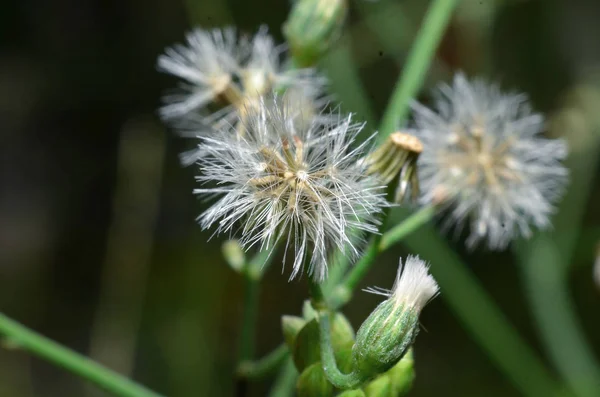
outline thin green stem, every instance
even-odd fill
[[[588,397],[600,395],[600,366],[587,340],[569,289],[569,270],[577,240],[580,236],[587,203],[593,184],[594,174],[588,171],[596,168],[599,162],[600,144],[600,119],[596,111],[600,103],[600,93],[597,81],[585,82],[586,101],[571,103],[555,121],[564,120],[564,124],[559,125],[555,122],[554,127],[561,131],[568,131],[575,138],[570,143],[572,153],[566,164],[569,168],[571,177],[569,189],[552,222],[556,230],[538,233],[534,238],[517,246],[516,252],[520,261],[522,276],[539,333],[551,360],[570,388],[577,396]],[[575,98],[581,88],[575,88],[570,96]],[[570,120],[577,120],[576,124]]]
[[[419,252],[424,259],[432,263],[432,272],[439,284],[444,299],[474,339],[488,354],[490,358],[507,376],[524,396],[556,396],[560,387],[537,356],[521,338],[477,280],[438,234],[433,225],[425,225],[417,231],[405,237],[403,242],[412,251]]]
[[[52,363],[80,377],[93,383],[104,390],[120,397],[159,397],[160,395],[110,370],[87,358],[31,330],[11,319],[0,312],[0,334],[5,336],[15,346]]]
[[[395,88],[390,101],[384,114],[380,129],[379,138],[381,142],[396,129],[401,127],[407,117],[409,109],[409,101],[415,97],[422,85],[436,50],[452,14],[452,12],[458,1],[454,0],[433,0],[427,12],[421,28],[418,33],[405,65],[402,75]]]
[[[382,235],[377,235],[373,237],[362,257],[343,280],[332,291],[330,300],[333,308],[338,308],[342,306],[350,300],[354,291],[370,269],[378,255],[426,223],[430,221],[435,214],[435,207],[424,207],[406,218],[400,223]]]
[[[320,284],[317,283],[311,279],[310,277],[308,281],[309,285],[309,293],[312,306],[316,310],[321,310],[327,308],[327,304],[326,299]]]
[[[241,335],[240,343],[239,358],[240,361],[249,360],[253,358],[255,350],[255,342],[259,294],[259,285],[258,280],[248,277],[244,277],[244,289],[243,312]]]
[[[322,311],[319,316],[320,336],[321,358],[322,365],[327,378],[334,386],[343,390],[356,388],[363,382],[355,373],[345,374],[340,371],[337,365],[331,339],[330,313],[327,311]]]
[[[403,238],[426,223],[430,221],[435,214],[436,210],[435,206],[427,206],[422,208],[388,231],[383,235],[379,245],[379,251],[384,251],[401,240]]]
[[[285,362],[284,366],[279,373],[276,379],[274,384],[269,393],[269,397],[291,397],[293,396],[297,378],[299,376],[294,363],[290,357]]]
[[[245,361],[241,363],[238,368],[238,376],[253,379],[261,378],[274,372],[289,355],[289,350],[286,344],[281,344],[269,354],[257,361]]]

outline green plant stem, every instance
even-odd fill
[[[11,319],[0,312],[0,334],[5,336],[15,346],[65,369],[74,374],[95,384],[104,390],[117,396],[126,397],[159,397],[160,395],[110,370],[87,358],[31,330]]]
[[[289,355],[289,350],[286,344],[281,344],[269,354],[257,361],[245,361],[240,364],[238,368],[238,376],[254,379],[257,378],[261,378],[271,373],[280,366],[280,365]]]
[[[433,206],[426,206],[411,215],[402,222],[388,231],[383,235],[378,247],[380,252],[386,250],[398,242],[407,235],[411,233],[432,219],[436,212],[436,208]]]
[[[566,164],[570,170],[570,181],[568,190],[553,220],[554,231],[541,232],[529,241],[518,244],[516,252],[519,259],[523,280],[540,336],[549,355],[555,366],[576,396],[589,397],[600,395],[600,365],[594,356],[585,335],[584,329],[576,315],[577,311],[569,290],[569,272],[575,246],[581,232],[587,203],[593,184],[594,174],[588,170],[596,169],[599,162],[600,144],[600,119],[596,110],[600,104],[600,93],[597,81],[589,81],[573,90],[572,97],[577,98],[587,91],[587,95],[564,109],[558,116],[558,121],[563,120],[567,123],[558,126],[555,119],[554,127],[562,132],[567,130],[571,135],[570,147],[572,152]]]
[[[309,284],[309,293],[312,306],[316,310],[321,310],[327,308],[327,304],[325,296],[321,287],[321,285],[309,278],[308,282]]]
[[[244,288],[243,311],[239,358],[240,362],[253,359],[255,350],[255,342],[259,294],[259,281],[250,277],[244,277]]]
[[[378,255],[423,225],[430,221],[435,214],[435,207],[424,207],[423,208],[407,217],[400,223],[382,235],[377,235],[373,237],[366,250],[359,261],[342,281],[332,290],[331,294],[330,303],[333,308],[338,308],[344,305],[350,300],[354,291],[370,269]]]
[[[330,313],[327,311],[322,311],[319,316],[320,338],[321,356],[321,360],[326,377],[334,386],[343,390],[352,389],[358,386],[362,383],[361,379],[354,373],[346,374],[342,373],[339,369],[336,362],[334,351],[331,341]]]
[[[458,1],[454,0],[433,0],[430,6],[407,59],[402,75],[395,88],[382,120],[379,131],[379,140],[382,141],[396,129],[401,127],[406,119],[409,109],[409,101],[415,97],[422,85],[436,50],[452,14],[452,12]]]
[[[477,280],[438,234],[433,225],[425,225],[418,230],[406,236],[402,242],[412,251],[419,252],[423,258],[432,264],[431,271],[440,285],[441,295],[474,339],[488,354],[493,363],[501,369],[525,397],[556,396],[560,387],[527,343],[523,341]]]
[[[293,392],[295,387],[298,374],[297,370],[291,357],[288,357],[285,361],[284,366],[279,373],[276,379],[274,384],[269,393],[269,397],[289,397],[293,396]]]

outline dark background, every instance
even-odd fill
[[[281,27],[290,8],[284,0],[190,0],[186,2],[157,0],[31,0],[3,2],[0,18],[0,309],[10,316],[57,341],[123,371],[157,391],[172,396],[225,396],[233,394],[232,376],[241,311],[241,279],[222,262],[219,239],[201,230],[194,220],[205,205],[193,196],[195,168],[181,168],[177,154],[193,145],[162,126],[155,113],[162,93],[177,82],[155,70],[156,57],[169,45],[179,42],[193,23],[208,27],[232,24],[252,33],[264,22],[281,42]],[[444,38],[425,88],[458,70],[498,79],[503,85],[529,93],[536,109],[552,114],[558,112],[600,64],[600,6],[596,0],[462,1]],[[426,309],[421,319],[424,328],[415,346],[417,379],[413,396],[517,396],[517,392],[470,337],[440,297]],[[349,24],[340,43],[351,43],[351,52],[377,116],[381,115],[428,2],[388,0],[377,3],[352,1]],[[473,272],[528,341],[541,352],[516,266],[509,253],[465,252],[459,240],[453,242]],[[600,293],[591,276],[600,221],[598,170],[591,168],[593,186],[569,281],[579,315],[591,344],[600,354]],[[0,349],[0,397],[100,395],[69,374],[16,350]],[[280,343],[279,315],[299,313],[306,291],[305,280],[289,282],[274,265],[263,283],[260,306],[258,349],[262,355]],[[407,253],[399,249],[384,256],[362,284],[389,287],[395,274],[398,257]],[[343,67],[333,56],[322,63],[347,110],[354,110],[353,96],[344,91]],[[345,312],[356,328],[380,300],[360,292]],[[392,29],[382,35],[373,29],[382,17]],[[268,381],[251,386],[252,395],[264,395]]]

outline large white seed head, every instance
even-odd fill
[[[541,136],[544,125],[543,117],[531,111],[525,94],[501,93],[498,87],[479,80],[469,81],[460,72],[455,77],[452,85],[442,85],[436,93],[434,110],[414,103],[415,132],[425,148],[419,159],[419,172],[422,195],[420,199],[423,205],[441,205],[446,215],[444,228],[454,227],[460,232],[466,222],[471,227],[466,246],[472,248],[484,241],[490,249],[504,249],[514,237],[529,237],[532,232],[531,226],[544,229],[550,226],[550,217],[568,179],[568,171],[560,162],[568,155],[564,140],[548,139]]]
[[[308,272],[317,282],[326,279],[328,255],[337,248],[354,257],[359,252],[351,240],[352,230],[376,233],[378,224],[377,215],[386,204],[383,188],[356,163],[363,155],[365,144],[351,147],[363,125],[353,124],[350,117],[333,116],[313,119],[313,123],[307,124],[294,100],[288,97],[278,98],[261,98],[258,108],[247,113],[244,136],[225,131],[212,137],[207,137],[201,147],[207,154],[200,161],[201,175],[197,179],[201,182],[215,183],[217,187],[196,189],[199,194],[220,193],[221,198],[199,218],[204,229],[217,224],[217,233],[230,232],[238,234],[242,245],[247,248],[256,245],[266,250],[280,240],[294,256],[291,278],[298,275],[304,264],[308,262]]]

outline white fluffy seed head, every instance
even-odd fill
[[[223,196],[199,218],[204,229],[217,224],[216,233],[231,232],[239,234],[241,244],[246,248],[257,245],[264,249],[274,246],[277,241],[283,241],[287,250],[294,253],[292,278],[299,274],[305,262],[309,264],[308,272],[316,281],[323,281],[327,275],[327,260],[332,248],[337,248],[350,255],[357,255],[358,251],[351,240],[352,230],[377,233],[377,215],[386,204],[383,188],[377,185],[375,179],[367,176],[364,169],[356,164],[362,156],[366,145],[351,147],[363,125],[353,124],[350,117],[333,116],[316,119],[310,124],[297,121],[300,116],[296,103],[287,97],[260,99],[258,109],[248,112],[243,135],[224,131],[203,141],[201,148],[208,154],[199,161],[202,173],[197,179],[201,182],[212,182],[215,186],[195,190],[200,194],[216,193]]]
[[[567,155],[566,143],[562,140],[545,139],[540,134],[544,125],[543,117],[531,111],[525,94],[501,93],[498,87],[481,80],[468,81],[462,73],[455,76],[453,85],[442,85],[436,93],[434,110],[419,104],[414,104],[415,133],[422,142],[424,149],[419,159],[419,172],[422,195],[420,199],[423,205],[441,204],[447,215],[444,224],[445,228],[455,227],[459,233],[466,222],[471,226],[466,245],[471,248],[484,241],[490,249],[503,249],[516,236],[528,237],[532,234],[531,225],[538,228],[549,227],[554,204],[562,194],[568,178],[568,172],[561,162]]]
[[[237,117],[237,112],[243,110],[249,103],[274,90],[285,89],[292,87],[304,87],[303,92],[317,96],[321,95],[327,82],[325,78],[318,75],[314,69],[307,68],[290,70],[282,61],[282,56],[285,52],[285,46],[275,44],[273,39],[268,33],[267,28],[262,26],[253,38],[237,34],[234,28],[206,30],[196,29],[186,35],[186,45],[179,44],[166,49],[165,53],[158,58],[157,66],[159,70],[179,77],[185,82],[178,93],[164,97],[166,104],[160,112],[165,119],[184,118],[197,110],[203,109],[221,95],[231,105],[219,113],[219,119],[226,117],[230,122]],[[214,121],[210,116],[206,116],[207,121]]]
[[[439,286],[431,274],[429,274],[429,268],[428,264],[417,256],[410,256],[409,254],[403,267],[401,258],[394,285],[391,290],[376,287],[366,289],[367,292],[382,295],[394,300],[398,306],[414,308],[418,313],[424,308],[426,304],[439,294]]]

